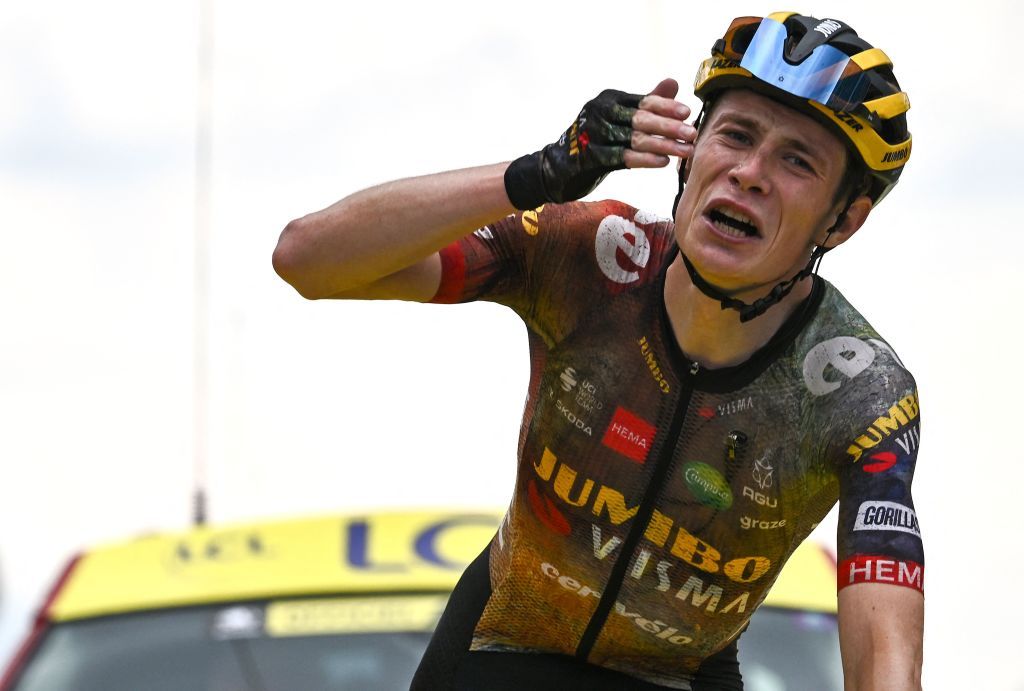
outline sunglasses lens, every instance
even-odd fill
[[[862,101],[869,82],[863,71],[844,53],[835,47],[825,44],[819,46],[799,64],[791,64],[784,57],[788,32],[782,23],[768,18],[740,18],[735,21],[726,34],[723,53],[762,81],[795,96],[815,101],[837,110],[852,110]]]

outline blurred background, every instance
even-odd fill
[[[914,495],[928,550],[925,688],[1023,689],[1020,581],[1024,541],[1010,529],[1024,489],[1024,455],[1016,438],[1022,331],[1010,297],[1018,292],[1024,246],[1017,220],[1024,113],[1014,57],[1024,8],[1007,0],[923,6],[868,0],[853,5],[816,2],[787,7],[725,1],[704,5],[665,1],[500,4],[437,0],[431,3],[240,2],[45,1],[8,4],[0,15],[0,357],[0,665],[10,656],[60,566],[76,551],[94,543],[190,525],[194,485],[206,486],[211,522],[382,507],[502,507],[509,501],[527,373],[526,329],[510,310],[489,304],[444,307],[389,303],[306,302],[276,276],[269,262],[278,234],[288,221],[362,188],[388,179],[510,159],[555,140],[587,100],[606,87],[644,93],[666,75],[679,79],[687,103],[695,68],[734,16],[784,9],[844,19],[893,58],[897,77],[910,95],[914,154],[900,184],[854,240],[826,259],[821,273],[840,288],[897,350],[918,379],[925,423]],[[675,188],[674,171],[616,172],[590,198],[617,198],[668,216]],[[834,545],[834,517],[814,537]]]

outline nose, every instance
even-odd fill
[[[743,190],[758,193],[767,193],[770,188],[770,179],[768,173],[766,157],[758,149],[750,149],[744,157],[737,161],[729,173],[729,179],[732,184]]]

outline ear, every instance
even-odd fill
[[[850,239],[865,222],[873,206],[871,199],[864,194],[854,199],[843,216],[837,219],[838,224],[830,235],[826,229],[819,238],[819,243],[824,243],[830,249],[837,247]]]

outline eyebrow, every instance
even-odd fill
[[[762,134],[766,128],[757,121],[741,113],[733,113],[725,112],[720,115],[720,120],[727,120],[732,123],[755,131]],[[820,162],[825,158],[817,151],[808,146],[803,140],[791,137],[784,137],[783,140],[784,145],[800,153],[808,156]]]

